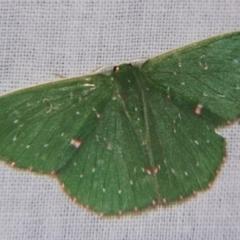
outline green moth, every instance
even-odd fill
[[[111,215],[144,209],[148,207],[180,201],[208,187],[217,175],[226,154],[224,138],[215,133],[215,128],[233,123],[240,115],[240,32],[234,32],[210,38],[151,58],[140,65],[123,64],[106,73],[99,73],[67,79],[19,90],[0,96],[0,155],[2,160],[13,166],[39,173],[56,175],[62,186],[73,200],[99,213]]]

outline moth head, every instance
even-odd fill
[[[113,67],[113,72],[115,72],[124,71],[125,69],[125,71],[130,69],[134,66],[130,63],[128,64],[123,64],[116,66]]]
[[[129,91],[125,89],[128,89],[132,87],[135,86],[137,79],[139,76],[139,67],[131,64],[132,63],[127,64],[127,63],[116,66],[114,66],[113,69],[111,76],[112,77],[114,78],[121,90],[125,91]]]

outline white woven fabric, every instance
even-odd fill
[[[27,2],[0,2],[0,94],[17,88],[48,81],[55,79],[54,73],[69,76],[85,74],[105,65],[113,65],[139,57],[148,57],[172,48],[223,32],[240,29],[240,0],[218,0],[206,1],[196,0],[114,1],[92,1],[73,1],[65,2],[61,1]],[[236,125],[221,131],[228,141],[228,160],[224,165],[211,190],[202,193],[183,204],[165,208],[160,207],[153,210],[144,212],[140,215],[126,216],[119,218],[102,218],[74,204],[61,190],[56,180],[50,178],[12,169],[0,162],[0,239],[115,239],[119,240],[136,239],[240,239],[240,125]]]

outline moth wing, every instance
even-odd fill
[[[31,169],[38,172],[50,173],[59,169],[66,164],[69,159],[81,144],[82,139],[92,131],[96,126],[98,119],[98,114],[104,109],[104,103],[108,101],[112,93],[112,85],[109,77],[101,74],[87,76],[68,79],[31,87],[0,96],[0,152],[2,159],[18,167]]]
[[[118,96],[113,95],[113,98],[107,103],[96,128],[88,136],[85,140],[83,148],[79,151],[75,152],[68,165],[60,170],[58,175],[60,180],[64,184],[65,188],[69,195],[80,203],[95,211],[109,215],[116,214],[120,214],[127,211],[135,211],[150,206],[155,198],[155,186],[151,177],[145,172],[144,167],[149,166],[148,157],[136,130],[125,110],[126,110]]]
[[[151,165],[152,169],[158,166],[158,171],[155,177],[157,182],[156,187],[158,195],[157,200],[163,202],[169,202],[178,200],[190,195],[199,190],[205,189],[214,179],[220,167],[225,155],[225,143],[223,138],[215,133],[215,127],[225,124],[229,121],[234,121],[240,114],[240,32],[236,32],[207,39],[163,54],[150,59],[143,64],[141,68],[145,79],[148,86],[145,92],[146,110],[149,128],[148,145],[148,149],[152,156]]]
[[[153,87],[149,87],[148,93],[146,93],[149,130],[147,146],[148,151],[149,167],[152,171],[151,174],[155,184],[156,193],[155,198],[156,202],[163,203],[175,202],[190,196],[196,192],[207,188],[215,178],[220,168],[225,156],[225,143],[224,138],[216,134],[213,127],[205,122],[191,111],[174,104],[165,94],[158,91]]]
[[[163,90],[165,94],[175,104],[190,111],[195,114],[200,116],[202,120],[206,121],[216,127],[224,124],[228,121],[233,121],[240,116],[240,32],[225,34],[194,43],[152,58],[145,62],[142,67],[144,74],[155,87]]]

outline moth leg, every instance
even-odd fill
[[[67,77],[58,73],[53,73],[54,76],[58,78],[63,79],[67,78]]]

